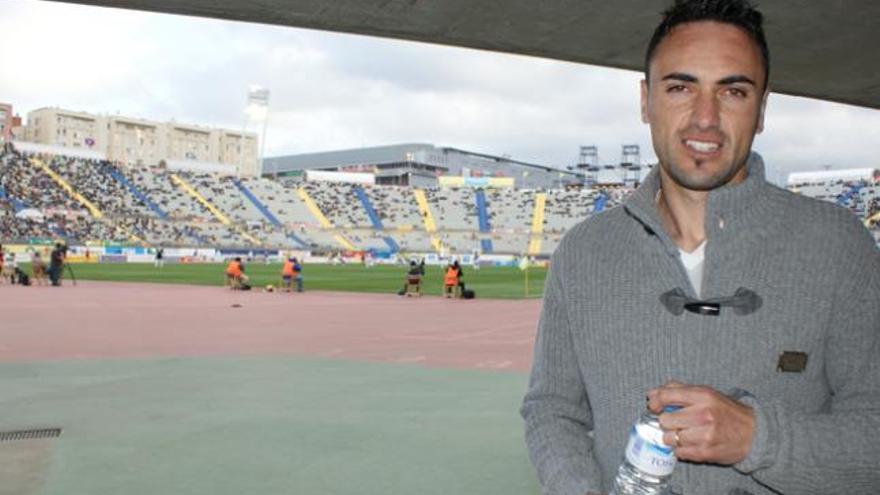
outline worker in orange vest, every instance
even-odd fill
[[[248,281],[248,277],[244,273],[241,258],[237,256],[234,260],[230,261],[225,270],[227,285],[234,289],[239,289],[242,285]]]
[[[456,290],[460,290],[462,273],[461,267],[456,259],[452,264],[447,266],[446,272],[444,278],[444,294],[447,297],[456,297]]]
[[[292,282],[295,275],[294,266],[295,258],[291,258],[286,259],[283,265],[281,273],[282,279],[282,284],[286,292],[292,292]]]

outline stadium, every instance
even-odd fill
[[[43,108],[26,122],[5,120],[0,157],[0,300],[5,312],[0,334],[0,493],[79,495],[105,493],[259,494],[540,493],[523,445],[519,408],[527,383],[547,268],[560,241],[576,224],[622,205],[656,164],[641,163],[636,145],[623,145],[619,162],[598,164],[594,146],[582,146],[578,162],[559,168],[441,145],[407,143],[262,158],[254,133]],[[786,189],[849,209],[880,243],[880,169],[868,168],[798,172],[787,176]],[[262,18],[243,2],[231,2],[220,17],[404,37],[480,47],[488,33],[468,34],[470,22],[460,21],[465,37],[404,32],[419,22],[398,29],[399,13],[348,25],[364,7],[343,1],[340,12],[283,20]],[[879,107],[870,96],[816,88],[793,69],[779,75],[783,90]],[[536,50],[513,36],[508,47],[496,39],[487,47],[575,60],[559,46]],[[283,291],[285,263],[295,257],[302,266],[304,292]],[[586,61],[633,68],[641,62],[596,52]],[[455,261],[462,265],[462,290],[447,290],[446,268]],[[55,288],[38,267],[49,265],[57,250],[63,251]],[[243,262],[247,290],[237,281],[228,288],[230,261]],[[176,13],[218,16],[217,11],[191,4]],[[38,117],[59,124],[43,135],[30,128]],[[511,7],[520,19],[533,15],[531,3]],[[410,276],[421,263],[417,289],[411,290]],[[94,0],[85,3],[120,5],[137,3]],[[595,36],[621,36],[595,26]],[[0,105],[4,117],[11,117],[12,105]],[[654,10],[643,4],[619,9]],[[803,78],[805,86],[785,86]],[[475,297],[463,298],[465,286]]]

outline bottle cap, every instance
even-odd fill
[[[663,408],[663,412],[675,412],[683,408],[681,407],[683,406],[675,405],[668,405]]]

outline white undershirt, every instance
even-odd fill
[[[689,252],[679,249],[682,262],[692,285],[695,290],[697,297],[700,297],[704,262],[704,257],[706,240],[693,251]]]

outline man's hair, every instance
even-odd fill
[[[733,25],[743,30],[758,46],[762,56],[765,73],[764,87],[766,91],[769,77],[769,51],[763,29],[763,15],[747,0],[675,0],[674,4],[663,13],[663,19],[654,32],[648,45],[645,60],[645,78],[649,81],[649,66],[655,50],[662,40],[677,26],[687,23],[703,21],[713,21]]]

